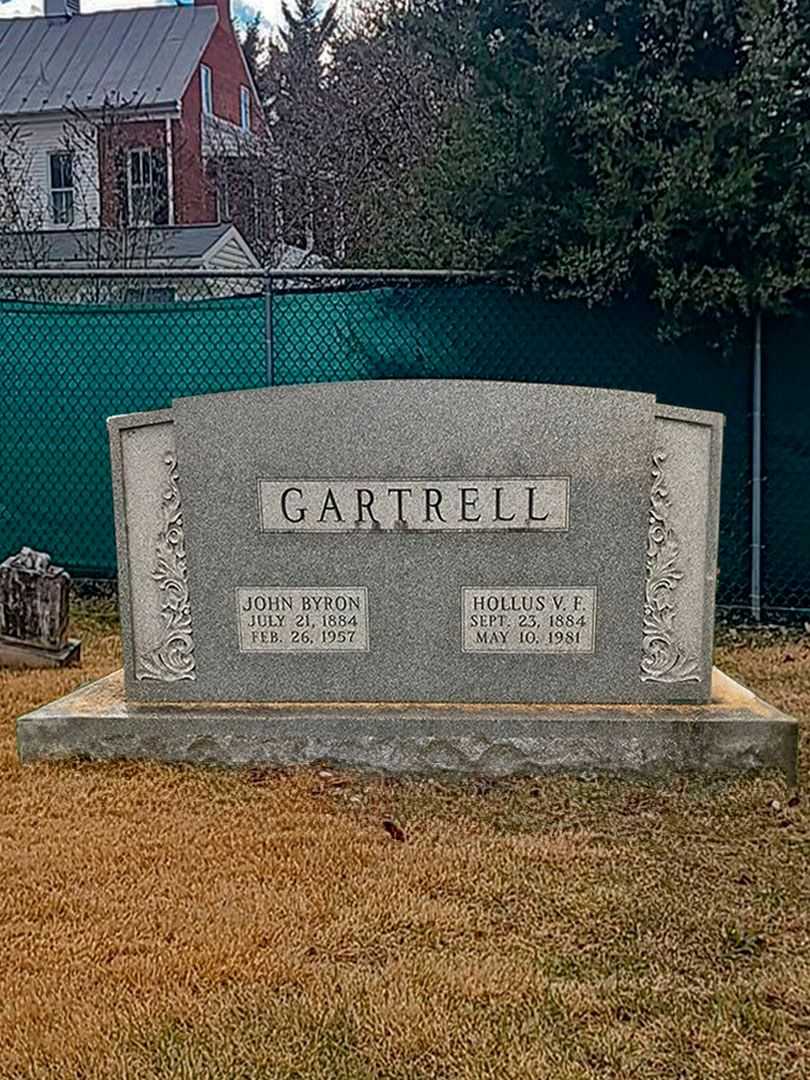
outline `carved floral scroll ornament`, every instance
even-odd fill
[[[137,679],[153,679],[169,682],[195,678],[194,646],[192,632],[181,504],[178,482],[177,460],[171,452],[164,457],[168,475],[168,483],[162,499],[163,527],[157,539],[152,577],[157,581],[161,596],[160,610],[163,627],[161,640],[154,648],[138,657]]]
[[[683,575],[678,563],[680,552],[679,542],[669,522],[671,504],[664,477],[663,464],[666,459],[666,452],[659,450],[653,453],[652,481],[646,566],[646,578],[643,635],[643,654],[641,662],[641,681],[673,682],[700,681],[697,660],[688,657],[685,648],[675,637],[675,590]]]

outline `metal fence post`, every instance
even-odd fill
[[[274,356],[274,330],[273,323],[274,317],[273,304],[274,290],[272,277],[266,274],[264,282],[264,295],[266,359],[266,385],[273,387],[275,379]]]
[[[752,380],[752,489],[751,512],[751,556],[750,595],[751,615],[754,622],[761,622],[762,560],[762,347],[762,313],[759,309],[756,314]]]

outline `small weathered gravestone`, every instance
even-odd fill
[[[80,641],[68,638],[70,577],[62,568],[51,563],[50,555],[24,546],[19,553],[9,557],[0,564],[0,665],[32,667],[56,667],[78,662],[80,654]]]
[[[110,419],[124,670],[18,721],[22,758],[88,755],[231,763],[327,761],[390,771],[512,773],[550,770],[655,772],[795,766],[796,725],[712,668],[722,427],[719,414],[662,405],[652,395],[580,387],[488,382],[395,380],[274,388],[179,399],[171,409]]]

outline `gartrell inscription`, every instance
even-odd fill
[[[361,530],[394,531],[541,530],[566,531],[569,523],[569,477],[490,478],[398,479],[260,479],[258,483],[261,529],[267,532],[337,532]]]
[[[594,653],[596,613],[596,588],[591,586],[573,587],[537,587],[463,588],[462,596],[463,652],[544,653]]]
[[[329,651],[349,652],[369,650],[367,589],[363,588],[317,588],[241,587],[236,590],[240,652],[282,652],[287,653]]]

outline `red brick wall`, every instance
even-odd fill
[[[205,177],[202,155],[200,74],[198,65],[189,82],[181,103],[181,119],[172,121],[174,192],[174,216],[176,225],[216,223],[217,214],[215,194]],[[240,49],[229,16],[229,0],[195,0],[199,4],[212,4],[219,9],[219,20],[201,60],[212,70],[214,115],[238,125],[240,121],[240,86],[247,86],[251,91],[251,127],[258,132],[262,124],[260,107],[253,94]],[[118,149],[145,146],[165,146],[165,121],[135,121],[117,126],[114,136]],[[111,155],[100,148],[102,183],[102,219],[104,224],[113,225],[118,208]]]
[[[195,224],[212,223],[216,221],[216,203],[214,195],[205,177],[201,141],[201,94],[199,68],[197,68],[188,85],[181,104],[181,120],[173,123],[175,192],[175,220],[177,224]]]
[[[129,149],[144,147],[156,148],[165,146],[165,121],[142,121],[122,122],[114,119],[109,125],[100,127],[98,140],[101,198],[101,222],[103,226],[114,227],[121,224],[127,218],[121,179],[126,167],[126,155]]]
[[[219,21],[201,60],[212,70],[213,82],[213,107],[215,115],[238,125],[240,121],[240,107],[239,100],[240,86],[251,88],[249,78],[228,12],[229,5],[228,0],[195,0],[199,6],[217,6],[219,13]],[[254,130],[259,130],[259,107],[254,98],[251,104],[251,123]],[[199,73],[195,77],[199,83]]]
[[[201,94],[199,65],[192,77],[182,100],[182,119],[177,127],[175,155],[176,196],[175,205],[177,224],[216,222],[216,199],[210,184],[205,180],[201,141]],[[253,94],[235,32],[230,21],[228,0],[195,0],[199,4],[213,4],[219,9],[219,21],[201,59],[212,71],[212,100],[214,115],[239,126],[240,121],[240,86],[247,86],[251,91],[251,127],[258,132],[262,123],[260,107]]]

